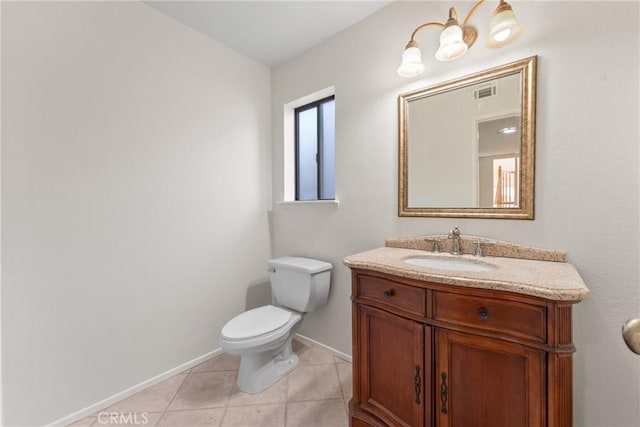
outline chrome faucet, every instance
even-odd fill
[[[456,255],[461,255],[462,253],[460,250],[460,232],[457,226],[454,227],[454,228],[449,231],[448,238],[453,240],[452,241],[452,245],[451,254]]]

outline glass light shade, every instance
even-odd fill
[[[435,55],[436,59],[440,61],[448,61],[456,59],[464,55],[468,49],[468,47],[464,42],[462,29],[457,25],[452,25],[445,28],[440,35],[440,45],[438,50]]]
[[[419,75],[424,72],[425,67],[421,59],[421,52],[419,48],[415,47],[408,47],[404,52],[402,56],[402,62],[397,71],[400,76],[405,77],[414,77]]]
[[[516,40],[523,33],[523,27],[517,22],[515,14],[511,9],[506,9],[494,15],[490,22],[489,38],[487,42],[487,47],[492,48],[496,48],[504,46]]]

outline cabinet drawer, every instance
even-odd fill
[[[434,310],[434,319],[454,324],[473,327],[528,339],[540,342],[546,342],[546,307],[511,301],[454,294],[445,292],[434,292],[433,306]]]
[[[356,297],[365,300],[369,300],[381,306],[393,308],[422,316],[426,315],[425,289],[415,287],[376,277],[360,275],[357,282]]]

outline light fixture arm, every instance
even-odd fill
[[[463,29],[467,27],[467,24],[472,15],[476,12],[479,7],[487,1],[485,0],[479,0],[468,13],[463,21],[461,26]],[[501,0],[501,3],[503,3],[503,0]]]
[[[463,41],[470,47],[473,45],[477,37],[477,32],[471,27],[467,27],[467,23],[470,18],[481,5],[487,1],[485,0],[479,0],[469,12],[466,16],[465,19],[460,27],[463,31]],[[415,38],[418,32],[427,27],[432,26],[436,26],[442,28],[446,28],[449,23],[454,21],[457,22],[457,13],[454,7],[449,8],[449,19],[446,23],[430,22],[420,25],[413,30],[410,40],[404,49],[418,46]],[[503,0],[501,0],[502,4]]]
[[[435,22],[429,22],[421,25],[414,29],[414,30],[411,35],[410,40],[407,45],[406,48],[411,47],[415,47],[417,46],[417,42],[415,41],[415,37],[418,32],[425,28],[429,26],[437,26],[442,28],[446,25],[441,23]]]

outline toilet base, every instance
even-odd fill
[[[243,392],[253,394],[259,393],[265,390],[296,367],[299,362],[299,357],[291,350],[291,338],[278,352],[269,351],[242,356],[239,369],[237,383],[239,389]]]

